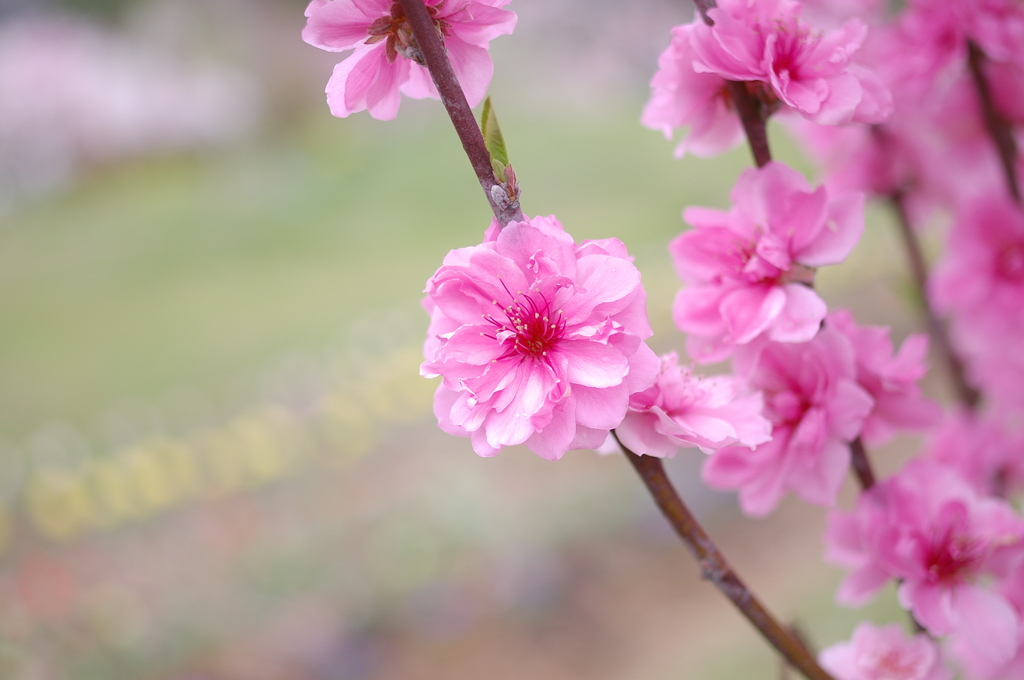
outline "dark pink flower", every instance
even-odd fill
[[[575,243],[554,217],[539,217],[510,224],[481,245],[450,251],[442,266],[427,283],[424,305],[432,315],[421,372],[425,377],[443,376],[434,401],[440,428],[452,434],[471,437],[475,452],[483,456],[495,455],[505,445],[524,444],[543,458],[556,459],[572,448],[598,448],[625,417],[630,394],[649,388],[657,371],[657,358],[643,341],[652,334],[646,314],[644,289],[624,245],[616,239]]]
[[[771,512],[787,491],[792,491],[807,502],[828,506],[834,502],[849,466],[850,455],[849,444],[858,434],[873,405],[870,395],[857,384],[853,347],[841,333],[825,328],[807,343],[766,343],[762,349],[747,348],[736,354],[736,372],[746,379],[751,388],[763,392],[765,401],[764,414],[773,424],[771,440],[753,449],[735,446],[721,448],[708,459],[703,470],[704,479],[712,488],[739,489],[740,506],[748,515],[761,516]]]
[[[688,132],[675,149],[677,159],[689,152],[701,157],[711,157],[739,144],[744,138],[739,118],[731,106],[726,80],[719,75],[695,72],[693,65],[695,56],[690,40],[694,24],[686,24],[673,28],[670,45],[658,58],[659,69],[650,82],[652,94],[642,113],[641,121],[643,125],[663,132],[667,139],[671,139],[675,128],[688,127]]]
[[[341,118],[366,108],[374,118],[385,120],[395,118],[400,102],[400,92],[414,98],[439,97],[424,64],[422,55],[399,3],[394,0],[313,0],[306,9],[307,24],[302,35],[305,42],[325,50],[338,52],[354,50],[349,57],[337,65],[327,87],[327,98],[332,114]],[[425,0],[425,4],[443,41],[457,77],[472,107],[482,101],[493,72],[493,65],[488,50],[490,39],[513,32],[518,17],[512,12],[500,8],[511,0]]]
[[[749,392],[737,378],[730,376],[702,377],[693,375],[690,369],[679,366],[677,354],[673,352],[661,357],[659,372],[653,386],[630,397],[629,412],[615,431],[623,444],[635,453],[663,457],[673,457],[680,447],[699,447],[707,453],[727,445],[736,444],[752,448],[769,440],[771,436],[771,424],[762,416],[763,402],[761,394]]]
[[[669,246],[676,270],[686,286],[677,295],[672,314],[678,327],[689,335],[686,349],[696,361],[709,362],[724,359],[739,345],[745,345],[762,336],[778,342],[803,342],[813,338],[826,314],[826,305],[807,283],[813,280],[813,268],[843,261],[850,252],[863,232],[863,195],[856,192],[830,198],[822,187],[812,190],[802,175],[780,163],[771,163],[760,169],[749,169],[742,174],[731,193],[733,207],[728,213],[706,208],[687,208],[683,217],[696,228],[677,237]]]
[[[998,665],[1007,662],[1017,650],[1020,617],[1005,596],[985,585],[989,579],[1003,577],[1020,567],[1020,544],[1024,527],[1010,505],[1001,500],[979,495],[957,472],[930,459],[915,459],[898,474],[876,485],[859,497],[854,512],[830,514],[826,540],[829,560],[854,569],[839,589],[838,600],[855,605],[868,599],[890,578],[902,581],[898,591],[899,601],[933,635],[955,635],[979,655]]]
[[[885,444],[897,431],[921,429],[938,424],[942,414],[938,404],[922,397],[918,383],[927,371],[928,336],[921,334],[910,335],[904,342],[898,354],[894,354],[888,328],[857,325],[851,313],[846,310],[836,310],[826,318],[826,327],[836,330],[847,337],[855,351],[858,384],[870,394],[874,401],[874,406],[865,423],[860,437],[869,446]]]
[[[908,637],[899,623],[878,627],[870,623],[862,623],[857,626],[850,642],[833,645],[823,650],[819,656],[822,666],[838,680],[951,680],[952,672],[943,665],[939,648],[926,634],[919,634]]]
[[[825,32],[809,26],[800,19],[801,3],[791,0],[725,0],[708,13],[715,25],[695,24],[691,41],[697,57],[693,67],[699,72],[713,73],[730,80],[765,82],[779,100],[812,121],[826,125],[836,125],[854,120],[865,123],[881,123],[891,114],[891,94],[871,71],[851,60],[865,38],[868,28],[858,19],[847,19],[839,29]]]

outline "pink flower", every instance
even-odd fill
[[[646,294],[624,245],[616,239],[575,243],[553,216],[511,223],[481,245],[451,251],[427,285],[424,306],[432,315],[421,372],[426,377],[443,376],[434,401],[440,428],[452,434],[471,437],[474,450],[481,456],[495,455],[502,446],[524,443],[544,459],[558,459],[569,449],[599,447],[626,415],[630,394],[649,388],[657,371],[657,358],[643,341],[652,334],[645,310]]]
[[[658,58],[659,69],[650,82],[652,93],[641,117],[642,124],[649,128],[662,131],[667,139],[671,139],[675,128],[689,127],[689,132],[676,148],[675,154],[678,159],[688,151],[700,157],[711,157],[737,145],[744,139],[743,130],[738,116],[731,106],[726,80],[716,74],[695,72],[693,65],[695,56],[690,40],[694,24],[686,24],[673,28],[670,45]]]
[[[389,120],[395,118],[400,102],[400,92],[414,98],[439,98],[400,4],[395,0],[312,0],[306,10],[307,24],[302,35],[305,42],[325,50],[337,52],[355,50],[349,57],[337,65],[326,89],[328,103],[334,116],[344,117],[367,108],[374,119]],[[492,38],[512,33],[518,18],[513,12],[501,9],[510,0],[423,0],[442,38],[456,75],[472,107],[482,101],[493,72],[493,64],[487,50]]]
[[[954,469],[980,494],[1008,498],[1024,489],[1024,432],[1014,431],[1005,423],[991,416],[982,417],[963,410],[947,418],[928,444],[925,455]]]
[[[690,370],[679,366],[675,352],[661,356],[659,372],[653,386],[630,397],[629,412],[615,431],[623,444],[635,453],[672,458],[680,447],[699,447],[706,453],[730,444],[738,444],[752,448],[769,440],[771,435],[771,424],[762,416],[763,400],[760,393],[746,393],[740,381],[730,375],[705,378],[694,376]]]
[[[813,280],[812,268],[840,262],[849,254],[863,232],[863,196],[857,192],[830,198],[822,187],[812,190],[802,175],[780,163],[771,163],[760,169],[749,169],[741,175],[732,192],[733,207],[729,212],[691,207],[684,212],[684,218],[696,228],[677,237],[669,246],[678,275],[686,285],[674,301],[673,316],[678,328],[691,335],[686,342],[689,354],[700,362],[718,361],[729,356],[737,345],[745,345],[762,336],[778,342],[803,342],[812,339],[826,314],[826,305],[813,289],[804,284]]]
[[[1024,411],[1024,356],[1016,350],[1024,327],[1024,213],[1006,197],[1002,186],[997,185],[995,192],[978,198],[964,206],[956,217],[945,252],[935,266],[930,288],[931,298],[938,309],[951,315],[951,333],[968,364],[969,377],[989,395],[1013,410]]]
[[[898,591],[899,601],[933,635],[956,635],[976,653],[994,664],[1006,663],[1017,649],[1020,617],[1005,597],[984,584],[990,577],[1004,577],[1020,565],[1020,541],[1024,528],[1007,502],[979,495],[953,470],[928,459],[916,459],[895,476],[876,485],[860,496],[853,513],[833,513],[829,518],[827,559],[854,569],[841,586],[837,599],[850,605],[865,601],[890,578],[903,580]]]
[[[943,666],[938,646],[924,633],[908,637],[898,623],[876,628],[872,623],[862,623],[857,626],[850,642],[837,644],[822,650],[819,656],[822,666],[838,680],[951,680],[952,672]]]
[[[849,442],[856,438],[873,405],[870,395],[857,384],[853,348],[843,335],[826,328],[805,344],[766,343],[762,350],[746,348],[736,356],[736,373],[745,377],[752,389],[761,390],[765,396],[765,415],[773,424],[772,439],[752,450],[736,446],[721,448],[708,459],[703,470],[703,479],[713,488],[738,489],[741,508],[749,515],[762,516],[771,512],[788,489],[806,501],[828,506],[834,502],[849,465]]]
[[[1024,214],[1006,195],[1000,185],[995,192],[979,198],[968,205],[957,215],[944,255],[936,265],[931,281],[931,298],[941,311],[976,317],[983,315],[1003,316],[1008,314],[1020,318],[1024,315]]]
[[[994,663],[989,659],[979,654],[962,640],[955,640],[949,647],[952,656],[958,660],[964,670],[964,676],[973,680],[1018,680],[1024,676],[1024,626],[1022,626],[1016,654],[1006,663]],[[1024,569],[1018,568],[1000,583],[1000,591],[1014,607],[1019,616],[1024,617]]]
[[[942,414],[937,404],[921,396],[918,382],[927,372],[928,337],[923,334],[910,335],[904,342],[898,354],[894,355],[888,327],[857,326],[851,313],[846,310],[836,310],[826,318],[826,327],[836,330],[847,337],[855,352],[858,384],[868,392],[874,401],[874,407],[865,422],[861,436],[866,445],[872,446],[884,444],[899,430],[923,429],[938,424]]]
[[[713,73],[730,80],[765,82],[777,98],[805,117],[820,124],[833,125],[849,122],[881,123],[891,114],[891,95],[872,72],[851,60],[865,38],[868,29],[859,19],[847,19],[837,31],[817,31],[800,20],[801,3],[791,0],[726,0],[708,12],[714,26],[696,23],[691,42],[697,57],[693,68],[699,72]]]

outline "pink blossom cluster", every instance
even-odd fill
[[[303,40],[316,47],[333,52],[353,51],[348,57],[337,65],[326,89],[328,103],[333,115],[343,117],[365,109],[375,118],[388,121],[396,116],[400,103],[400,94],[419,99],[439,97],[403,10],[397,0],[312,0],[306,10],[307,24],[302,34]],[[512,33],[518,19],[513,12],[501,8],[511,0],[425,0],[425,5],[442,39],[455,73],[471,106],[476,106],[484,97],[493,72],[493,64],[487,49],[492,38]]]
[[[890,579],[900,580],[899,600],[930,633],[940,636],[954,636],[973,653],[995,664],[1007,663],[1016,653],[1020,640],[1020,614],[1003,593],[989,584],[1021,571],[1024,524],[1010,504],[997,498],[980,494],[953,469],[929,459],[912,460],[903,470],[860,495],[853,513],[833,512],[826,537],[829,559],[853,570],[839,589],[839,601],[855,604],[865,601]]]
[[[1001,120],[1021,144],[1024,119],[1024,5],[1002,0],[967,2],[912,1],[890,18],[877,3],[858,0],[720,2],[708,18],[674,28],[670,47],[662,54],[642,122],[669,135],[677,128],[690,127],[676,154],[714,155],[743,139],[726,81],[742,81],[757,105],[778,112],[825,167],[825,187],[812,188],[798,173],[777,163],[744,173],[734,188],[729,211],[687,208],[683,218],[694,227],[673,241],[669,250],[684,286],[677,296],[672,317],[687,336],[687,352],[700,363],[732,358],[733,379],[762,398],[772,438],[754,446],[741,442],[711,449],[702,476],[713,487],[738,491],[741,508],[755,517],[772,511],[788,491],[811,503],[834,505],[855,451],[886,444],[899,431],[933,431],[923,455],[860,495],[852,512],[833,511],[827,538],[830,559],[853,570],[839,592],[843,603],[861,603],[889,581],[898,582],[900,603],[936,638],[948,638],[942,647],[923,635],[908,638],[895,627],[859,626],[852,640],[826,649],[820,660],[838,680],[949,680],[955,665],[971,679],[1014,680],[1024,672],[1024,551],[1020,513],[1006,501],[1024,490],[1024,352],[1024,211],[1008,192],[977,82],[979,67]],[[844,260],[861,236],[863,210],[858,191],[890,201],[913,223],[922,224],[945,211],[952,224],[926,293],[935,310],[949,317],[952,344],[984,398],[984,409],[943,411],[920,390],[929,349],[925,335],[910,335],[897,351],[884,328],[858,325],[847,310],[829,311],[813,287],[816,268]],[[828,68],[815,60],[828,53]],[[1024,171],[1020,153],[1012,162]]]
[[[431,317],[421,374],[440,378],[433,406],[441,429],[467,438],[481,457],[519,443],[552,461],[572,449],[620,446],[639,456],[672,457],[684,446],[707,453],[701,476],[713,488],[736,491],[744,513],[764,517],[790,493],[809,503],[833,507],[853,466],[862,488],[851,509],[829,511],[826,558],[850,570],[837,595],[842,604],[863,604],[888,583],[896,584],[899,603],[929,635],[905,636],[897,626],[859,625],[850,640],[825,648],[819,659],[837,680],[951,680],[955,668],[969,680],[1016,680],[1024,671],[1024,522],[1013,502],[1024,488],[1024,211],[1010,187],[1013,168],[1024,171],[1013,144],[1024,141],[1024,5],[1014,0],[911,0],[889,16],[878,0],[723,0],[702,18],[673,29],[641,121],[669,136],[681,126],[689,130],[675,152],[711,156],[742,140],[736,102],[746,98],[762,117],[779,113],[823,164],[824,181],[816,186],[794,169],[757,154],[759,165],[740,174],[725,210],[689,206],[682,215],[690,227],[668,246],[682,285],[671,310],[675,324],[686,336],[687,361],[672,351],[658,358],[646,343],[652,335],[640,273],[617,238],[576,243],[553,216],[492,224],[480,244],[451,251],[427,285],[424,306]],[[909,334],[897,348],[887,328],[859,324],[848,310],[830,310],[814,285],[818,268],[843,263],[862,237],[866,198],[881,198],[897,208],[911,244],[927,223],[942,246],[922,301],[948,321],[949,335],[934,318],[929,329],[954,372],[960,359],[982,398],[945,411],[921,392],[930,346],[925,334]],[[327,50],[352,51],[328,83],[328,102],[339,117],[367,108],[377,118],[394,117],[401,95],[436,96],[400,4],[386,0],[313,0],[304,39]],[[471,104],[480,101],[492,73],[486,45],[516,24],[505,0],[423,0]],[[888,478],[873,479],[867,448],[888,445],[903,431],[930,434],[922,453]],[[691,365],[730,360],[728,374],[697,376]]]
[[[692,23],[673,28],[671,44],[659,58],[659,70],[652,80],[652,96],[642,115],[643,124],[671,136],[675,128],[690,127],[688,137],[676,148],[679,156],[688,150],[700,156],[711,156],[735,145],[743,138],[726,81],[743,82],[756,99],[769,108],[782,106],[817,124],[834,125],[850,122],[879,123],[887,119],[892,109],[891,95],[875,74],[852,59],[866,38],[867,28],[862,21],[851,17],[836,29],[825,31],[805,23],[801,16],[802,4],[794,0],[724,0],[708,12],[709,25],[697,16]]]
[[[893,94],[893,116],[875,127],[823,128],[792,119],[788,122],[824,166],[829,187],[866,190],[884,196],[900,194],[919,223],[936,210],[954,210],[1001,183],[999,163],[993,150],[969,64],[968,45],[973,44],[983,56],[981,69],[989,83],[998,111],[1014,128],[1018,139],[1024,118],[1024,54],[1019,48],[1024,40],[1024,7],[1015,0],[914,0],[888,21],[877,17],[857,59],[872,70]],[[1016,164],[1024,168],[1019,155]]]
[[[996,191],[969,201],[956,213],[944,253],[935,266],[929,294],[936,308],[950,317],[951,332],[969,366],[970,378],[1004,409],[1024,415],[1024,353],[1014,350],[1024,335],[1024,212],[1005,193],[1000,185]]]
[[[616,429],[620,441],[634,453],[672,458],[680,447],[697,447],[707,453],[729,445],[738,445],[753,448],[771,439],[771,424],[763,415],[763,398],[761,393],[749,391],[743,382],[732,376],[698,377],[690,369],[679,366],[677,354],[673,352],[661,357],[659,372],[652,387],[631,396],[627,416]]]
[[[737,347],[761,339],[783,342],[805,342],[814,337],[827,312],[826,305],[811,286],[814,268],[842,262],[855,246],[863,230],[863,207],[860,193],[830,197],[824,188],[812,189],[802,175],[781,163],[771,163],[764,168],[747,170],[741,175],[732,192],[733,208],[728,211],[689,207],[683,217],[696,228],[677,237],[669,246],[677,273],[686,285],[674,300],[673,317],[678,327],[689,335],[686,348],[697,361],[712,362],[727,358]]]

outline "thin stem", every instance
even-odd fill
[[[831,676],[819,666],[813,655],[792,632],[783,626],[769,613],[732,570],[719,550],[678,495],[665,473],[661,460],[651,456],[639,456],[618,442],[646,485],[659,508],[698,562],[704,578],[712,582],[786,659],[795,668],[811,680],[833,680]],[[613,429],[612,434],[619,440]]]
[[[510,201],[502,200],[502,196],[508,197],[495,178],[490,156],[479,127],[449,60],[443,43],[435,24],[422,0],[398,0],[409,24],[424,61],[453,124],[488,201],[496,217],[503,227],[511,221],[520,221],[524,219],[517,200]]]
[[[910,222],[902,193],[895,193],[890,196],[890,201],[896,213],[898,229],[910,262],[911,271],[925,317],[930,336],[942,355],[957,398],[970,409],[975,409],[980,401],[980,393],[968,383],[965,376],[965,368],[962,360],[956,352],[949,337],[947,326],[936,314],[929,301],[927,293],[927,269],[922,251],[916,234]]]
[[[705,23],[710,26],[714,24],[713,20],[707,15],[709,10],[716,7],[716,3],[715,0],[693,0],[694,4],[700,13]]]
[[[766,130],[766,123],[769,113],[766,106],[752,95],[745,82],[735,81],[728,81],[729,93],[747,137],[750,148],[756,164],[760,168],[772,161]]]
[[[1009,193],[1018,204],[1022,203],[1022,198],[1016,170],[1017,144],[1010,125],[997,109],[983,66],[986,60],[985,54],[976,43],[968,40],[968,64],[972,79],[979,98],[986,129],[994,144],[1002,166],[1004,176]]]
[[[863,490],[870,489],[876,482],[876,478],[869,459],[864,444],[859,436],[851,444],[851,464],[857,478]]]
[[[757,167],[763,167],[772,160],[766,132],[766,121],[771,112],[767,106],[752,95],[745,81],[727,81],[729,95],[739,117],[747,138]],[[692,0],[706,25],[713,26],[715,22],[708,15],[709,10],[717,6],[715,0]]]

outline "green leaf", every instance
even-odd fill
[[[508,165],[509,161],[504,139],[491,103],[490,97],[487,97],[484,102],[481,118],[481,129],[486,146],[492,157],[492,166],[496,163],[501,165],[502,170],[501,175],[504,175],[504,167]]]

